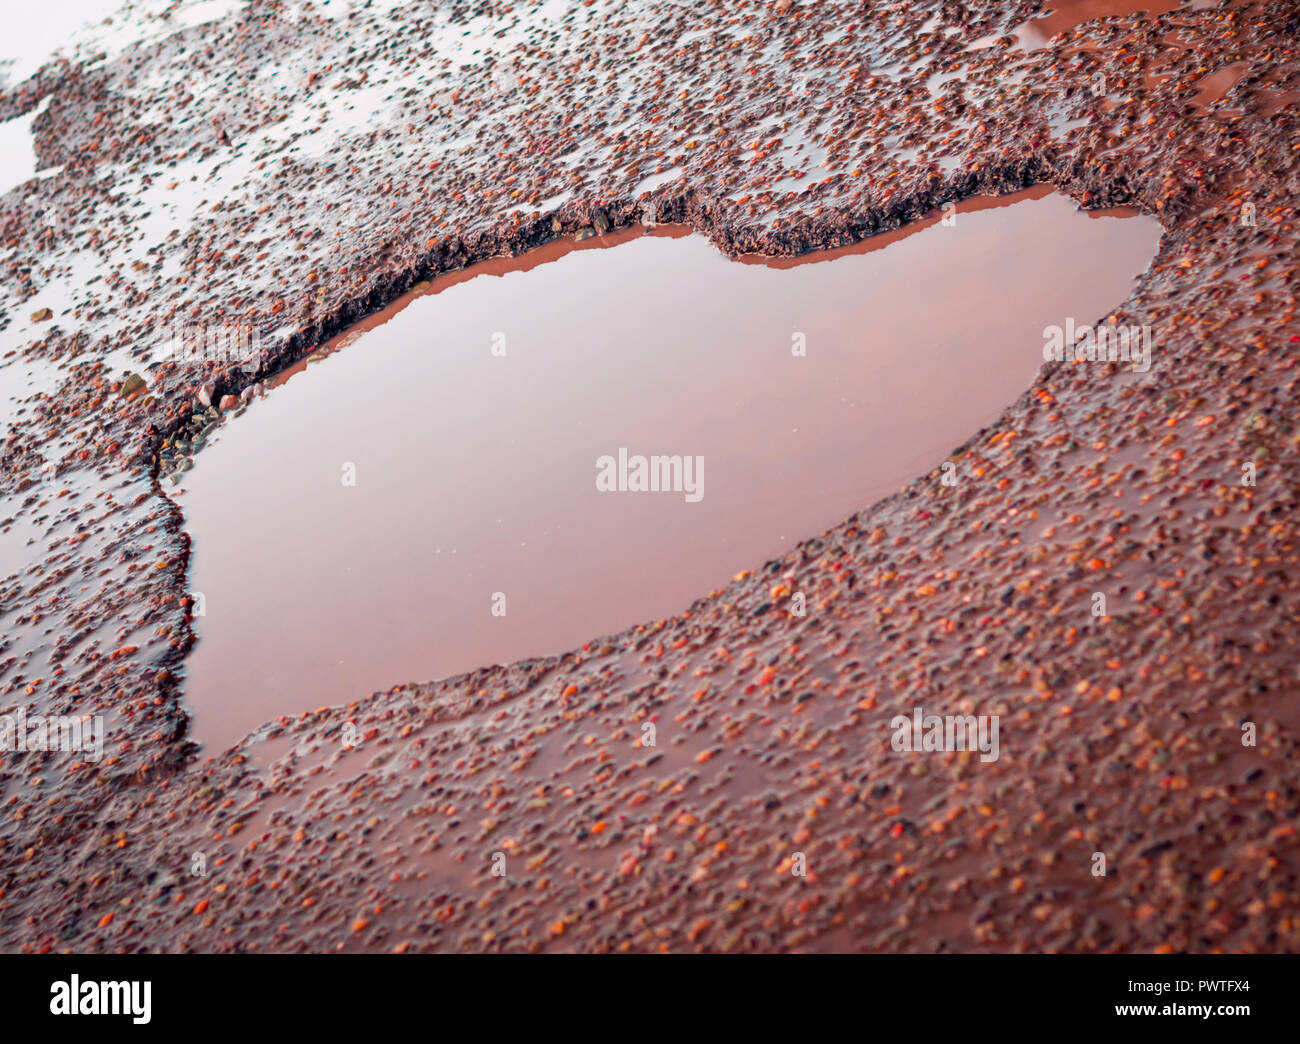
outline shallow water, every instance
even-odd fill
[[[372,690],[577,647],[592,638],[684,610],[693,599],[836,523],[934,466],[1027,388],[1042,363],[1044,325],[1096,319],[1122,300],[1155,252],[1160,227],[1149,217],[1085,215],[1066,199],[1039,189],[1005,201],[971,201],[948,226],[938,216],[849,249],[788,261],[728,260],[703,238],[676,227],[549,246],[518,259],[501,259],[440,280],[338,339],[346,347],[289,373],[241,416],[222,424],[178,489],[194,546],[191,589],[203,595],[185,686],[197,738],[211,750],[223,748],[266,720],[364,696]],[[598,460],[627,452],[703,458],[702,493],[598,491]]]
[[[1181,0],[1052,0],[1042,14],[1026,21],[1015,30],[1020,46],[1031,49],[1045,46],[1052,38],[1087,22],[1119,15],[1129,15],[1142,12],[1151,17],[1177,9]]]
[[[32,126],[37,117],[48,107],[49,96],[26,114],[0,122],[0,196],[36,176],[38,160],[35,151]]]
[[[1152,17],[1185,7],[1193,11],[1206,5],[1200,0],[1052,0],[1041,11],[1013,28],[1009,35],[1015,36],[1015,46],[1023,50],[1034,50],[1045,47],[1057,36],[1072,30],[1088,22],[1118,16],[1141,14]],[[981,49],[994,45],[1004,34],[993,33],[976,40],[970,45],[970,49]]]
[[[36,73],[46,63],[60,56],[71,58],[77,53],[113,54],[204,23],[237,15],[245,5],[243,0],[71,0],[60,0],[53,4],[10,4],[5,7],[5,38],[0,41],[0,85],[17,85]]]

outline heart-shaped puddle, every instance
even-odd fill
[[[981,201],[847,250],[785,262],[731,262],[700,236],[673,229],[547,247],[522,259],[494,261],[440,281],[371,320],[347,348],[295,371],[216,434],[180,486],[193,543],[192,590],[201,596],[186,686],[197,740],[222,749],[267,719],[359,698],[372,690],[577,647],[587,640],[680,611],[698,596],[833,525],[931,467],[1023,392],[1043,363],[1044,327],[1097,319],[1125,298],[1156,250],[1160,227],[1147,217],[1081,214],[1067,198],[1039,191],[1009,200]],[[668,490],[637,492],[638,474]],[[636,460],[658,455],[682,458],[677,464]]]

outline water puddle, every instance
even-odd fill
[[[1020,46],[1027,49],[1037,49],[1045,46],[1055,37],[1087,22],[1119,15],[1129,15],[1141,12],[1150,17],[1170,12],[1180,7],[1180,0],[1079,0],[1052,0],[1047,11],[1042,15],[1029,19],[1015,30]]]
[[[1234,85],[1249,73],[1248,63],[1241,62],[1226,66],[1206,75],[1195,83],[1197,92],[1191,103],[1203,110],[1220,101]]]
[[[409,295],[284,375],[237,418],[220,424],[176,489],[194,541],[192,584],[201,611],[185,684],[197,739],[214,753],[271,718],[356,699],[378,688],[569,649],[632,625],[682,611],[697,597],[849,516],[936,464],[1025,390],[1043,362],[1044,326],[1098,318],[1123,299],[1156,250],[1160,227],[1146,216],[1085,214],[1060,195],[1037,190],[1004,200],[969,201],[949,225],[936,216],[855,247],[794,260],[726,259],[701,236],[670,226],[548,246],[521,258],[490,261]],[[663,474],[668,491],[637,492],[640,456],[680,456]]]
[[[1184,5],[1183,0],[1052,0],[1044,11],[1028,19],[1011,30],[1010,34],[1016,38],[1016,47],[1025,50],[1033,50],[1045,47],[1056,37],[1088,22],[1120,15],[1131,15],[1139,13],[1152,17],[1175,10]],[[970,49],[980,49],[993,45],[1002,35],[994,33],[970,44]],[[1185,5],[1195,10],[1198,5],[1194,2]]]

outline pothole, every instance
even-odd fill
[[[575,648],[592,639],[685,610],[694,599],[862,509],[931,468],[1027,389],[1044,360],[1045,328],[1092,323],[1125,298],[1155,253],[1160,231],[1155,220],[1126,213],[1085,214],[1061,195],[1038,190],[1001,200],[977,200],[855,247],[788,261],[726,259],[705,238],[681,228],[640,229],[474,266],[406,297],[279,378],[236,419],[221,424],[177,488],[192,540],[197,641],[184,682],[196,738],[214,753],[273,717],[355,700],[377,689]]]

